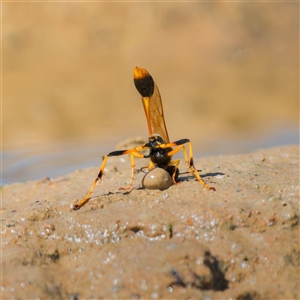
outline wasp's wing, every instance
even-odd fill
[[[136,87],[138,91],[142,96],[142,100],[148,124],[149,136],[156,134],[160,135],[163,139],[165,143],[169,143],[169,139],[167,130],[164,118],[162,102],[159,90],[157,86],[153,80],[152,76],[144,69],[136,67],[134,70],[134,82]]]
[[[152,96],[150,97],[149,102],[150,120],[153,133],[153,134],[157,134],[161,136],[165,142],[165,143],[169,143],[170,142],[165,122],[162,103],[161,96],[158,88],[156,84],[154,82],[154,91]]]

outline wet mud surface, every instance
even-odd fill
[[[288,146],[278,148],[266,149],[243,155],[209,157],[195,160],[195,164],[207,184],[216,188],[215,192],[206,190],[188,173],[180,174],[180,183],[165,190],[147,190],[139,188],[144,174],[137,172],[132,191],[126,192],[117,190],[130,182],[130,159],[122,157],[109,159],[103,180],[96,188],[89,202],[78,211],[72,211],[72,205],[86,194],[98,172],[98,168],[79,170],[74,173],[54,179],[45,178],[41,180],[3,186],[1,231],[2,247],[2,270],[3,278],[1,286],[2,299],[117,299],[202,299],[295,299],[299,298],[299,146]],[[186,172],[186,166],[181,161],[181,172]],[[139,167],[148,163],[138,160]]]

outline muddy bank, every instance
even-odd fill
[[[243,155],[209,157],[195,160],[196,167],[202,170],[201,174],[207,184],[216,188],[215,192],[206,190],[188,174],[180,174],[181,182],[164,191],[138,189],[144,174],[138,173],[132,190],[125,194],[117,189],[130,181],[130,161],[118,158],[109,160],[103,181],[96,188],[91,200],[79,211],[72,211],[71,206],[86,194],[99,168],[84,169],[52,180],[46,177],[39,181],[2,186],[3,203],[1,228],[3,281],[1,287],[2,299],[75,299],[102,298],[157,299],[166,298],[193,299],[208,298],[263,299],[267,298],[288,299],[299,299],[299,146],[288,146],[278,148],[266,149]],[[138,160],[139,167],[145,165],[144,161]],[[182,161],[181,172],[186,170]]]

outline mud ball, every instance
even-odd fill
[[[163,169],[161,168],[155,168],[151,170],[143,177],[142,183],[142,187],[148,189],[155,189],[164,190],[169,188],[173,183],[172,179],[169,173]]]

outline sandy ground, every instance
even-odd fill
[[[206,190],[188,174],[180,175],[181,182],[164,191],[139,189],[143,173],[137,173],[133,189],[129,193],[120,192],[118,188],[125,185],[130,180],[130,161],[117,158],[109,160],[106,173],[90,200],[82,209],[75,211],[71,209],[73,204],[85,195],[98,172],[97,168],[86,169],[52,180],[45,178],[39,181],[2,186],[3,201],[1,227],[2,251],[2,268],[1,299],[74,299],[103,298],[152,299],[173,298],[182,299],[299,299],[299,146],[288,146],[278,148],[266,149],[243,155],[210,157],[194,160],[206,183],[216,188],[215,192]],[[186,171],[183,162],[180,171]],[[146,163],[139,160],[139,166]]]

